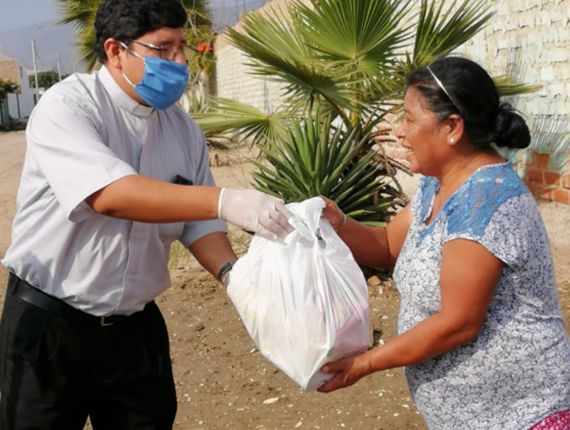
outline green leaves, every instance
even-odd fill
[[[280,141],[278,146],[260,147],[271,167],[255,161],[253,162],[259,170],[253,174],[257,187],[261,190],[284,199],[286,202],[301,201],[319,195],[323,195],[334,200],[347,215],[371,225],[381,225],[393,211],[394,206],[400,202],[385,194],[387,184],[377,179],[378,174],[377,167],[373,160],[374,153],[370,152],[360,158],[358,156],[364,144],[368,142],[368,135],[361,139],[356,130],[346,131],[333,127],[329,117],[322,120],[317,114],[314,118],[294,121],[289,130],[285,139]]]
[[[215,136],[231,128],[236,136],[240,135],[242,139],[247,139],[251,140],[253,144],[269,144],[282,140],[286,136],[286,131],[289,121],[283,112],[278,112],[268,115],[253,107],[231,99],[217,98],[208,108],[207,112],[193,114],[193,117],[202,128],[207,137]]]
[[[300,31],[313,47],[315,61],[326,64],[327,68],[331,67],[349,75],[353,79],[363,80],[356,85],[367,87],[373,86],[379,76],[385,78],[390,74],[394,53],[401,48],[408,34],[401,24],[405,16],[406,9],[409,3],[393,1],[333,0],[315,0],[313,10],[307,6],[299,4],[298,8]]]
[[[413,67],[426,66],[439,57],[448,54],[477,34],[494,14],[487,9],[485,0],[465,0],[461,2],[454,0],[449,4],[444,1],[439,2],[439,7],[435,1],[422,0],[416,28],[416,33],[413,51]]]
[[[518,79],[512,76],[506,75],[502,75],[493,77],[494,82],[501,97],[507,97],[515,95],[531,93],[540,90],[541,86],[535,85],[529,85],[519,81]]]
[[[0,78],[0,101],[2,101],[6,98],[8,94],[13,93],[19,92],[20,90],[20,86],[18,85],[13,81],[9,79],[4,79]]]
[[[389,183],[396,163],[388,158],[373,161],[376,154],[375,141],[371,137],[388,114],[398,112],[405,92],[405,75],[413,68],[426,65],[442,55],[447,55],[479,32],[492,16],[484,0],[422,0],[417,13],[413,13],[415,2],[392,0],[312,0],[310,5],[297,1],[291,2],[286,10],[273,10],[268,13],[253,12],[243,18],[240,29],[228,29],[231,43],[245,55],[253,75],[282,84],[284,105],[270,116],[237,102],[232,104],[226,100],[214,102],[214,109],[197,119],[206,131],[227,132],[249,137],[259,144],[269,164],[255,162],[258,169],[254,176],[258,188],[289,201],[298,201],[321,194],[335,200],[347,214],[363,222],[374,223],[384,222],[401,202],[401,192]],[[513,79],[498,78],[499,91],[505,95],[533,90]]]
[[[442,1],[422,0],[418,13],[413,13],[413,1],[381,0],[313,0],[310,6],[297,1],[290,3],[286,10],[273,9],[268,13],[253,12],[243,17],[241,29],[229,28],[228,33],[232,44],[245,54],[253,74],[282,84],[284,105],[282,110],[287,117],[296,118],[310,114],[315,109],[341,119],[347,128],[359,128],[361,137],[373,130],[394,107],[394,102],[403,98],[405,87],[405,75],[414,67],[427,65],[436,58],[448,54],[479,32],[493,15],[488,9],[484,0]],[[505,90],[519,91],[515,85],[508,85]],[[211,115],[223,114],[212,111]]]
[[[320,64],[315,60],[313,47],[301,32],[304,25],[300,21],[298,5],[294,4],[289,12],[293,18],[287,20],[281,12],[275,11],[276,17],[264,16],[258,13],[250,13],[243,18],[243,32],[231,28],[227,30],[232,44],[242,51],[249,59],[248,64],[252,69],[252,73],[266,79],[282,83],[284,87],[284,95],[288,103],[296,110],[305,110],[325,102],[341,110],[355,105],[357,100],[345,81],[339,80],[341,77],[329,70],[325,64]]]
[[[346,125],[361,125],[367,121],[362,115],[363,110],[372,108],[374,103],[386,97],[394,86],[393,68],[396,51],[402,48],[410,34],[402,25],[409,3],[386,0],[382,1],[354,0],[314,0],[314,9],[297,2],[292,3],[286,12],[273,9],[272,14],[250,13],[243,18],[242,30],[228,29],[231,43],[246,55],[253,74],[283,84],[283,93],[291,114],[300,111],[305,114],[316,107],[333,112],[344,120]]]

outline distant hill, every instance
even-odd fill
[[[56,56],[59,55],[60,69],[63,75],[73,73],[75,69],[79,71],[85,71],[79,62],[80,58],[75,46],[76,40],[75,30],[71,25],[62,26],[56,25],[54,21],[44,21],[36,24],[15,29],[0,32],[0,50],[10,56],[18,59],[21,65],[31,71],[33,70],[31,39],[35,39],[37,55],[37,71],[57,70]],[[226,25],[233,25],[237,22],[238,16],[246,11],[259,8],[270,1],[268,0],[217,0],[212,2],[212,8],[213,20],[217,30],[222,31]]]
[[[233,26],[238,21],[238,17],[246,11],[257,9],[269,2],[269,0],[217,0],[211,2],[212,7],[211,7],[214,25],[218,26],[217,30],[223,31],[225,26]]]
[[[60,69],[62,74],[69,74],[74,72],[75,58],[74,54],[76,37],[74,28],[70,26],[58,26],[52,21],[45,21],[34,25],[6,31],[0,32],[0,50],[9,55],[18,59],[21,65],[30,70],[33,70],[31,43],[31,38],[35,39],[37,55],[37,67],[38,71],[57,70],[57,63],[56,58],[59,54]],[[77,64],[77,70],[82,71],[81,65]],[[79,55],[75,56],[79,59]]]

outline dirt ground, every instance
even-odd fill
[[[401,369],[378,373],[361,381],[354,386],[331,394],[306,393],[264,358],[256,349],[221,285],[199,267],[196,262],[178,249],[173,252],[172,271],[173,286],[157,300],[166,318],[170,333],[172,358],[179,402],[175,430],[205,429],[374,429],[383,430],[426,429],[424,422],[412,403]],[[4,255],[10,240],[10,225],[15,212],[15,198],[25,147],[23,132],[0,134],[0,258]],[[564,315],[570,320],[570,207],[553,204],[540,204],[551,238]],[[399,302],[398,294],[390,280],[379,282],[370,280],[371,338],[386,340],[394,336]],[[213,173],[220,186],[242,187],[247,185],[251,167],[247,162],[248,150],[216,151],[212,155]],[[248,237],[231,228],[230,237],[238,253],[246,252]],[[4,299],[7,271],[0,266],[0,304]]]

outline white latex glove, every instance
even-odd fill
[[[237,190],[222,188],[219,198],[218,205],[218,217],[245,230],[250,231],[272,240],[283,238],[289,233],[294,230],[287,220],[293,215],[284,207],[282,200],[268,195],[262,192],[255,190]]]

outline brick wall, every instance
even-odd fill
[[[524,154],[515,165],[523,177],[524,182],[535,197],[542,200],[551,201],[567,205],[570,204],[570,174],[564,172],[561,174],[557,169],[553,168],[549,154],[539,154],[533,151],[524,152]]]
[[[217,39],[214,45],[214,51],[217,58],[216,79],[218,97],[233,99],[257,108],[267,114],[278,110],[283,101],[281,97],[283,86],[278,83],[259,79],[251,74],[251,70],[246,64],[248,59],[242,52],[231,46],[226,34],[221,34]],[[273,0],[261,8],[260,13],[274,15],[276,11],[287,16],[287,8],[291,2],[287,0]],[[239,22],[232,28],[240,29],[243,25]],[[299,0],[303,3],[310,5],[310,0]]]
[[[19,85],[20,83],[20,77],[18,63],[17,59],[5,59],[0,61],[0,78],[6,80],[10,80]]]

